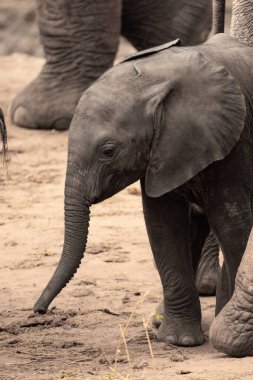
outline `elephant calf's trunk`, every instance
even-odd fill
[[[89,222],[89,208],[87,205],[79,207],[79,206],[68,204],[65,198],[65,234],[63,252],[59,263],[49,283],[36,303],[34,307],[34,311],[42,314],[47,312],[48,307],[52,301],[71,279],[77,270],[83,257],[86,246]]]

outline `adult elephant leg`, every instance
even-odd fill
[[[245,252],[236,276],[235,289],[231,299],[212,323],[209,334],[211,343],[216,349],[220,351],[236,357],[253,356],[253,283],[253,231],[252,229]]]
[[[202,250],[197,273],[196,280],[196,284],[199,294],[207,296],[215,295],[220,275],[219,254],[219,247],[216,238],[212,230],[206,240]]]
[[[46,62],[39,76],[18,94],[13,103],[11,110],[11,116],[14,123],[20,126],[29,128],[64,129],[68,128],[78,101],[84,90],[89,86],[112,65],[118,47],[121,18],[121,0],[69,0],[39,0],[38,7],[39,26],[41,39],[44,49]]]
[[[148,0],[123,0],[122,21],[122,33],[133,45],[138,50],[145,49],[157,45],[165,43],[176,38],[181,38],[184,45],[192,45],[203,42],[206,40],[211,29],[212,12],[211,5],[211,1],[207,0],[160,0],[156,1]]]
[[[232,13],[231,26],[230,30],[231,36],[235,37],[237,40],[249,46],[253,47],[253,40],[252,36],[253,30],[253,23],[252,0],[234,0],[233,3]]]
[[[191,259],[190,244],[190,226],[188,205],[184,199],[175,193],[156,198],[151,198],[146,195],[143,184],[142,194],[143,196],[143,207],[147,230],[154,257],[160,276],[163,288],[164,298],[164,314],[162,323],[158,330],[158,339],[164,341],[169,344],[173,344],[183,346],[193,346],[202,344],[204,340],[203,333],[201,327],[201,312],[197,289],[195,285]]]
[[[217,316],[230,299],[234,290],[236,274],[239,266],[245,249],[252,224],[251,206],[249,201],[250,197],[243,193],[243,189],[234,189],[238,197],[233,199],[234,200],[228,199],[222,201],[223,196],[220,192],[216,199],[216,210],[213,206],[213,211],[209,211],[209,219],[218,241],[224,256],[224,263],[222,269],[221,275],[217,290],[216,314]]]

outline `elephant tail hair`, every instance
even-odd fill
[[[9,160],[8,148],[7,141],[7,130],[6,126],[3,112],[1,108],[0,109],[0,140],[2,144],[2,148],[0,152],[1,152],[3,158],[3,162],[6,166]]]

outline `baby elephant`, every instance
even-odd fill
[[[201,323],[200,303],[194,279],[194,274],[201,249],[197,243],[201,233],[202,245],[211,227],[217,237],[225,259],[217,294],[216,313],[220,311],[233,294],[236,273],[248,240],[252,224],[253,162],[253,103],[253,50],[229,36],[218,34],[206,43],[195,47],[181,47],[179,40],[135,55],[111,69],[84,93],[77,107],[69,132],[68,162],[65,189],[65,238],[62,256],[54,275],[34,307],[35,312],[45,313],[51,302],[72,277],[76,271],[84,254],[88,232],[90,205],[102,201],[118,192],[137,180],[141,180],[144,215],[150,242],[163,287],[164,299],[164,317],[158,332],[158,338],[170,344],[193,346],[203,344],[204,338]],[[248,304],[237,304],[233,307],[238,311],[222,318],[212,331],[215,346],[219,338],[219,349],[228,349],[233,355],[253,354],[253,326],[242,319]],[[224,331],[243,322],[247,324],[249,344],[245,345],[245,336],[235,330],[235,342],[228,341]],[[193,203],[201,211],[193,214]],[[246,295],[245,283],[240,283],[241,289]],[[252,292],[246,296],[253,298]]]

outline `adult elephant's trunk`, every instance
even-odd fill
[[[213,34],[222,33],[224,33],[224,28],[225,8],[225,0],[214,0],[212,1],[213,13]]]
[[[77,270],[83,257],[86,246],[89,222],[89,203],[84,201],[80,196],[76,195],[76,190],[69,187],[66,182],[65,191],[65,228],[64,243],[62,255],[57,267],[49,283],[36,303],[34,307],[34,312],[46,313],[48,306],[72,278]]]

